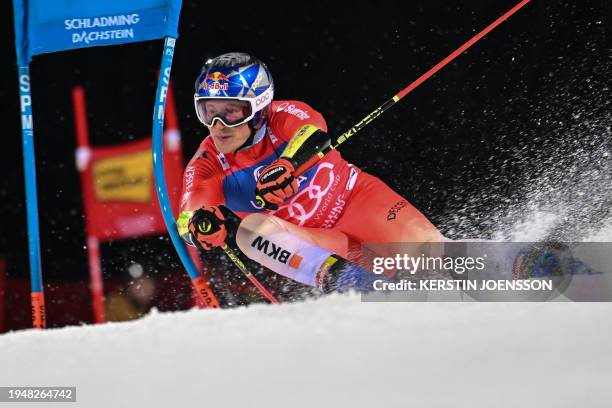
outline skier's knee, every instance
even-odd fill
[[[241,251],[248,257],[273,271],[296,281],[312,286],[316,286],[315,278],[317,267],[333,254],[326,250],[306,241],[289,231],[284,221],[273,216],[261,214],[253,214],[244,218],[239,227],[236,237],[236,242]]]
[[[301,283],[319,288],[327,292],[337,290],[342,291],[350,289],[368,290],[372,280],[381,278],[368,272],[324,248],[304,239],[295,233],[295,229],[287,222],[271,215],[259,214],[251,214],[242,220],[236,236],[237,245],[246,256],[277,273]]]
[[[428,221],[417,220],[413,220],[404,224],[399,230],[399,242],[443,242],[448,240]]]

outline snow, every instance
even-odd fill
[[[608,407],[612,398],[612,329],[610,322],[612,303],[362,303],[358,295],[333,295],[316,300],[276,306],[263,304],[230,310],[193,310],[186,312],[154,313],[139,321],[38,331],[30,330],[0,335],[0,383],[4,386],[77,386],[77,403],[54,403],[53,407],[333,407],[544,407]]]
[[[139,321],[38,331],[29,330],[0,335],[0,386],[77,386],[77,404],[52,404],[56,407],[310,407],[521,407],[610,407],[612,399],[612,303],[549,302],[545,303],[362,303],[358,295],[333,295],[303,302],[277,305],[260,304],[245,308],[150,314]],[[508,161],[496,166],[488,183],[473,183],[477,186],[441,225],[452,239],[484,237],[512,241],[558,240],[568,242],[612,242],[610,131],[611,116],[604,91],[584,100],[569,99],[570,90],[555,87],[551,95],[536,95],[533,117],[542,116],[522,140],[516,128],[500,128],[513,142],[497,148],[516,151]],[[607,265],[591,265],[598,270],[608,270],[610,262],[599,256]],[[500,203],[491,209],[489,203]]]

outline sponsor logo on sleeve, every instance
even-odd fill
[[[185,181],[185,191],[190,192],[193,188],[194,179],[195,175],[195,167],[193,166],[188,166],[185,171],[184,177]]]
[[[302,120],[308,119],[311,117],[310,116],[307,110],[304,110],[297,107],[293,104],[291,104],[288,102],[283,102],[276,108],[276,112],[285,112],[297,117],[298,118]]]

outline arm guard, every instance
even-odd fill
[[[304,125],[294,134],[280,157],[287,160],[297,169],[311,159],[311,158],[331,144],[331,139],[328,134],[317,127],[312,125]]]
[[[181,212],[177,220],[176,219],[176,224],[178,232],[181,237],[187,244],[191,246],[195,246],[188,228],[190,220],[194,212],[186,210]]]

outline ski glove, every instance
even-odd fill
[[[227,236],[227,231],[224,223],[226,219],[218,206],[205,206],[195,211],[189,222],[188,228],[192,238],[192,242],[201,249],[210,250],[216,247],[223,245]]]
[[[288,160],[281,158],[273,162],[261,171],[257,181],[256,192],[255,190],[257,204],[264,208],[275,210],[283,203],[285,199],[297,193],[298,189],[298,183],[294,175],[295,168]]]

